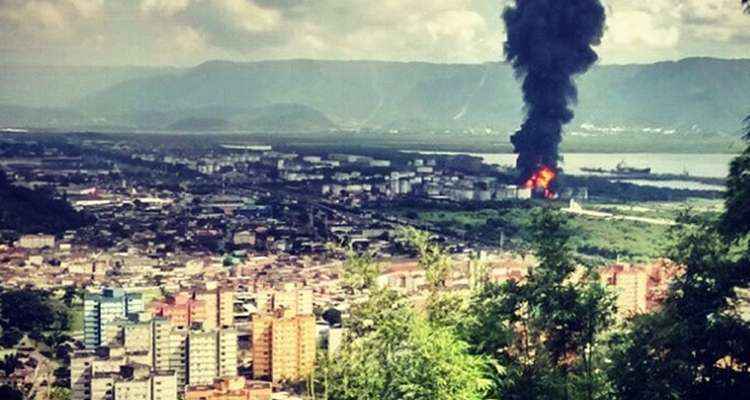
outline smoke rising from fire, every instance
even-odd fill
[[[521,181],[528,181],[540,168],[547,167],[557,172],[563,125],[571,121],[575,115],[569,106],[577,101],[577,90],[573,79],[575,75],[584,73],[599,59],[592,47],[600,43],[605,23],[605,10],[599,0],[515,0],[515,5],[507,7],[503,14],[507,32],[507,40],[504,46],[506,58],[512,65],[518,78],[524,79],[522,85],[527,116],[521,128],[512,136],[511,140],[518,154],[517,167],[521,173]]]

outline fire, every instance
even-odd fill
[[[551,186],[557,175],[556,171],[549,167],[543,165],[527,180],[523,186],[530,189],[544,191],[544,198],[551,198],[555,197],[555,193],[551,190]]]

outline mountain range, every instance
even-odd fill
[[[210,61],[191,68],[129,67],[58,67],[0,66],[0,127],[48,127],[86,129],[124,129],[186,131],[219,131],[298,132],[361,128],[391,130],[490,129],[513,130],[523,119],[523,105],[520,84],[507,64],[446,64],[350,61],[284,60],[243,63],[224,61]],[[717,134],[735,134],[740,131],[742,118],[750,111],[750,60],[728,60],[705,58],[692,58],[673,62],[637,65],[600,65],[578,78],[579,100],[572,129],[583,127],[595,132],[642,131]]]

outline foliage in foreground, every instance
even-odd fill
[[[485,378],[486,366],[483,358],[469,354],[468,344],[458,339],[451,328],[433,326],[409,307],[403,297],[388,289],[373,289],[368,300],[353,309],[347,341],[336,356],[322,361],[315,377],[314,397],[326,400],[390,399],[431,400],[466,400],[483,399],[490,382]]]
[[[602,380],[600,364],[601,334],[611,324],[613,312],[613,300],[592,271],[586,271],[583,276],[576,276],[576,264],[572,255],[571,234],[566,216],[549,210],[536,210],[529,231],[539,265],[530,270],[526,280],[486,285],[472,297],[465,322],[459,329],[471,345],[474,353],[492,357],[496,368],[496,397],[503,399],[534,399],[605,398],[608,387],[600,384]]]
[[[740,312],[742,303],[747,307],[747,300],[740,299],[740,291],[748,292],[750,282],[750,145],[744,152],[732,162],[727,187],[725,212],[718,221],[707,221],[686,216],[678,228],[670,257],[684,268],[682,275],[676,278],[660,311],[634,318],[623,333],[614,338],[611,353],[613,364],[609,374],[621,400],[643,400],[657,398],[695,400],[710,398],[736,398],[750,392],[750,320]],[[750,126],[746,139],[750,139]]]
[[[672,258],[684,267],[683,274],[676,278],[661,311],[635,317],[625,332],[615,337],[612,349],[613,366],[610,374],[621,399],[634,400],[659,398],[678,399],[734,398],[739,393],[750,393],[750,324],[738,311],[738,289],[747,288],[750,283],[750,254],[742,243],[747,239],[736,237],[729,240],[719,232],[719,227],[713,223],[692,220],[678,230],[679,238],[672,252]]]
[[[730,173],[727,181],[726,204],[726,211],[721,222],[721,231],[730,237],[734,237],[746,235],[750,232],[750,146],[748,146],[743,153],[734,159],[730,166]],[[750,141],[750,117],[748,117],[746,139]]]
[[[416,312],[405,298],[395,292],[366,285],[360,289],[370,297],[353,307],[351,317],[344,320],[350,335],[339,356],[324,360],[315,380],[315,394],[324,399],[398,398],[403,399],[620,399],[624,400],[729,398],[750,391],[750,324],[738,313],[739,291],[750,286],[750,253],[746,235],[729,235],[719,222],[690,217],[676,229],[669,257],[683,267],[682,274],[675,278],[661,310],[635,317],[615,327],[613,299],[593,270],[581,270],[575,256],[567,217],[550,210],[535,210],[531,224],[525,228],[539,262],[525,281],[494,284],[476,278],[469,296],[446,290],[446,281],[452,272],[445,262],[447,255],[425,235],[412,232],[410,240],[428,276],[426,307]],[[370,268],[355,268],[364,274]]]

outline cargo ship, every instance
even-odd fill
[[[648,175],[652,173],[652,169],[648,167],[644,168],[636,168],[627,166],[624,161],[619,162],[616,167],[617,168],[611,170],[607,170],[602,168],[596,168],[584,167],[580,169],[584,172],[595,173],[607,174],[628,175]]]

